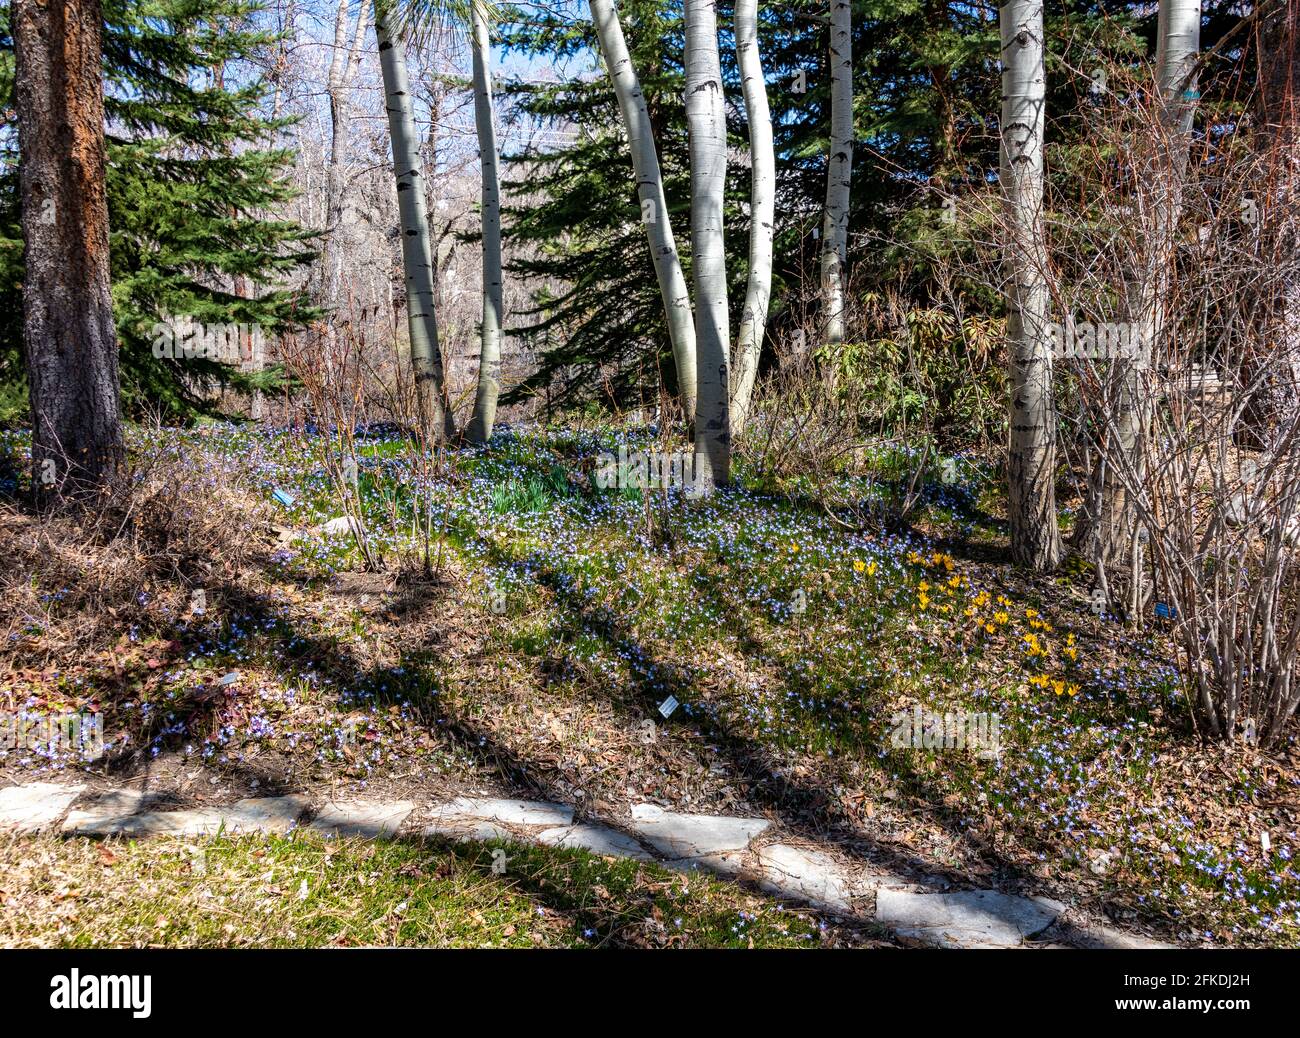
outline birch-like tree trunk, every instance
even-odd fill
[[[339,0],[334,29],[334,48],[327,76],[327,88],[331,119],[331,148],[327,170],[326,194],[327,218],[322,260],[325,270],[325,295],[329,304],[336,304],[339,293],[346,233],[344,229],[347,190],[345,177],[351,112],[350,92],[361,58],[361,46],[369,25],[369,7],[363,3],[359,8],[350,46],[348,42],[349,0]]]
[[[735,40],[749,130],[751,165],[751,185],[749,267],[745,300],[739,328],[730,407],[732,436],[743,432],[749,409],[760,358],[769,306],[773,251],[775,184],[775,165],[772,127],[758,42],[757,23],[757,0],[735,0]]]
[[[601,51],[619,107],[629,142],[642,217],[664,306],[683,410],[689,422],[694,418],[696,403],[696,339],[688,287],[682,269],[668,212],[661,171],[648,110],[629,52],[613,0],[588,0]]]
[[[435,290],[430,231],[426,213],[424,187],[404,47],[400,38],[389,30],[390,4],[384,0],[375,0],[375,27],[385,94],[399,210],[411,358],[420,420],[426,436],[431,440],[451,439],[455,433],[453,416],[448,406],[435,312]]]
[[[466,434],[471,443],[485,443],[492,435],[500,386],[503,281],[502,272],[500,200],[498,173],[498,154],[494,115],[490,63],[491,55],[488,16],[481,0],[471,0],[471,20],[475,114],[481,169],[481,207],[483,295],[479,372],[474,411]]]
[[[853,138],[853,110],[850,0],[830,0],[830,37],[829,60],[831,76],[831,126],[828,159],[825,214],[822,234],[821,271],[824,305],[824,340],[833,344],[842,343],[845,332],[845,283]]]
[[[1200,0],[1161,0],[1158,16],[1156,78],[1162,124],[1150,169],[1138,189],[1152,192],[1152,226],[1145,252],[1147,263],[1133,273],[1124,289],[1129,313],[1144,353],[1157,357],[1166,355],[1162,347],[1166,323],[1164,310],[1178,245],[1178,228],[1191,134],[1197,102],[1196,66],[1202,13]],[[1101,567],[1121,559],[1131,540],[1135,523],[1121,472],[1130,480],[1141,477],[1144,438],[1151,419],[1151,392],[1143,363],[1117,356],[1106,375],[1105,413],[1099,417],[1099,435],[1103,438],[1088,481],[1087,502],[1073,540],[1075,549]]]
[[[1050,570],[1058,564],[1062,551],[1055,503],[1056,421],[1052,382],[1052,350],[1048,314],[1047,260],[1043,208],[1044,180],[1043,145],[1045,93],[1043,0],[1011,0],[999,10],[1002,70],[1001,147],[1000,177],[1005,207],[1008,296],[1008,344],[1010,381],[1009,512],[1012,555],[1018,564],[1038,570]]]
[[[120,425],[117,344],[109,286],[109,241],[102,77],[102,15],[99,0],[14,0],[10,15],[16,62],[14,90],[17,115],[25,272],[23,282],[23,345],[29,382],[32,429],[33,484],[37,497],[79,495],[112,481],[126,461]]]
[[[695,454],[694,475],[698,491],[703,495],[730,481],[729,354],[729,319],[724,242],[723,209],[727,154],[725,113],[717,29],[716,0],[685,0],[685,47],[686,103],[691,183],[692,263],[696,300],[696,337],[698,353],[698,393],[695,417]]]

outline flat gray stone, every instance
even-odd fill
[[[95,832],[95,826],[120,818],[140,813],[149,799],[142,791],[124,788],[101,793],[78,809],[71,811],[62,826],[62,831],[72,833]]]
[[[845,911],[849,909],[856,889],[843,867],[827,854],[784,844],[774,844],[759,849],[757,853],[761,874],[760,885],[770,892]]]
[[[564,848],[581,848],[598,855],[634,859],[644,861],[655,861],[653,857],[632,838],[626,834],[604,826],[585,824],[577,826],[548,829],[537,836],[538,843]]]
[[[293,827],[308,805],[307,798],[295,795],[281,797],[245,799],[227,806],[178,811],[129,813],[116,815],[93,815],[77,826],[75,831],[85,835],[204,835],[223,830],[228,833],[249,832],[284,832]]]
[[[350,800],[327,802],[308,828],[330,834],[374,838],[391,836],[398,831],[405,820],[414,809],[414,801],[387,802]]]
[[[573,810],[570,806],[560,804],[514,799],[478,798],[457,798],[442,805],[435,806],[428,814],[444,823],[457,818],[494,820],[508,824],[536,826],[571,826],[573,819]]]
[[[945,947],[1018,947],[1025,938],[1044,929],[1055,921],[1057,914],[1050,908],[1033,900],[989,890],[934,894],[909,893],[885,888],[877,891],[876,920],[900,934]]]
[[[663,854],[672,859],[702,859],[708,857],[718,857],[717,865],[730,866],[728,852],[744,851],[753,838],[765,830],[770,824],[767,820],[669,812],[654,805],[642,804],[633,806],[631,827]]]
[[[38,831],[48,827],[58,820],[84,789],[84,785],[70,785],[37,782],[0,789],[0,831],[24,833]]]
[[[489,821],[466,819],[455,821],[437,822],[426,827],[423,831],[424,837],[446,837],[463,842],[500,840],[518,842],[519,837],[514,833]]]
[[[747,872],[744,849],[729,851],[692,857],[669,860],[662,862],[665,868],[682,873],[691,874],[707,872],[730,878],[738,877]]]

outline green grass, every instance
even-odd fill
[[[582,852],[494,842],[490,844],[411,840],[328,840],[309,832],[288,835],[94,842],[50,837],[1,841],[0,944],[7,947],[238,946],[273,947],[376,946],[500,947],[750,947],[788,948],[862,943],[875,935],[829,925],[815,915],[709,877],[679,875],[633,861],[604,859]]]

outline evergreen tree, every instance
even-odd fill
[[[279,285],[284,276],[311,260],[310,233],[293,222],[268,217],[293,196],[286,174],[292,154],[274,145],[275,134],[287,121],[270,119],[260,110],[266,84],[247,60],[275,42],[275,35],[257,26],[258,4],[247,0],[105,0],[104,71],[108,145],[108,192],[112,285],[124,408],[137,411],[147,405],[179,417],[205,409],[197,387],[221,382],[242,390],[273,387],[277,372],[249,375],[208,357],[178,361],[153,357],[153,326],[167,315],[186,315],[201,323],[260,326],[269,337],[315,316],[298,292]],[[4,311],[0,318],[0,404],[21,401],[20,298],[22,241],[19,229],[16,140],[8,124],[0,127],[0,293]],[[0,111],[11,112],[13,58],[6,11],[0,13]]]

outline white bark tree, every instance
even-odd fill
[[[837,345],[844,339],[845,281],[849,211],[849,199],[853,144],[853,110],[850,0],[830,0],[830,37],[829,60],[831,76],[831,126],[828,157],[826,198],[821,251],[821,271],[824,305],[824,340]]]
[[[695,416],[695,479],[700,493],[709,493],[713,487],[730,481],[729,352],[729,317],[724,242],[723,209],[727,154],[725,112],[717,29],[716,0],[685,0],[685,47],[686,103],[691,183],[692,263],[696,300],[696,337],[698,353],[698,392]]]
[[[696,405],[696,338],[690,298],[669,218],[661,171],[648,110],[629,52],[613,0],[588,0],[601,51],[620,110],[630,147],[640,206],[658,282],[663,299],[683,410],[689,422],[694,417]]]
[[[424,186],[404,46],[398,34],[390,30],[391,5],[385,0],[375,0],[374,22],[382,72],[398,201],[412,367],[421,422],[430,440],[450,439],[455,435],[454,418],[448,406],[435,310],[435,285],[430,231],[426,213]]]
[[[745,300],[739,328],[730,404],[732,436],[739,435],[745,426],[760,358],[769,306],[773,251],[775,187],[775,164],[772,126],[757,34],[757,0],[735,0],[735,40],[750,136],[751,180],[749,267]]]
[[[326,201],[328,215],[322,261],[325,271],[325,295],[329,304],[336,305],[342,273],[343,239],[347,235],[344,227],[347,204],[347,189],[344,177],[347,161],[349,132],[351,120],[351,90],[361,59],[361,47],[369,26],[369,7],[364,3],[359,6],[350,46],[348,42],[349,0],[339,0],[334,27],[334,45],[326,82],[331,118],[331,145],[327,168]]]
[[[1043,207],[1044,179],[1043,146],[1045,93],[1043,0],[1011,0],[999,10],[1002,74],[1000,183],[1004,195],[1008,293],[1008,344],[1010,381],[1009,512],[1012,555],[1018,564],[1038,570],[1050,570],[1059,563],[1062,552],[1055,501],[1056,419],[1052,386],[1052,349],[1048,313],[1047,259]]]
[[[481,172],[481,218],[483,285],[483,305],[480,338],[481,345],[477,388],[473,414],[466,434],[471,443],[485,443],[492,435],[500,386],[503,278],[502,273],[500,201],[498,171],[498,151],[494,116],[490,64],[491,54],[488,15],[482,0],[470,0],[475,114]]]
[[[1160,357],[1165,325],[1163,306],[1173,269],[1191,133],[1197,102],[1196,72],[1202,12],[1200,0],[1162,0],[1158,12],[1156,80],[1162,127],[1152,167],[1143,178],[1144,190],[1153,190],[1151,232],[1145,252],[1147,263],[1137,270],[1125,288],[1129,312],[1147,352]],[[1140,472],[1142,445],[1150,419],[1150,389],[1141,366],[1122,356],[1115,359],[1107,378],[1106,413],[1100,416],[1099,435],[1104,439],[1089,477],[1087,504],[1073,542],[1076,549],[1102,567],[1120,558],[1132,535],[1134,519],[1116,470]]]

